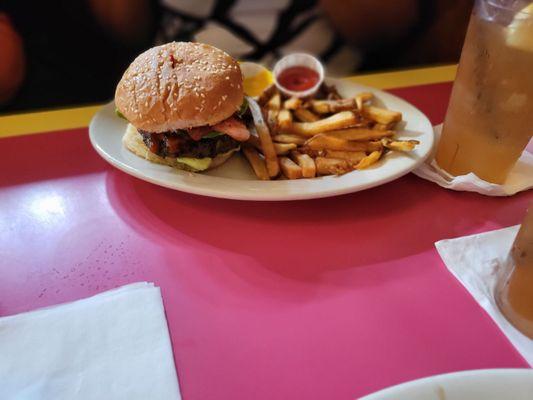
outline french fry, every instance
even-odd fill
[[[290,133],[306,136],[313,136],[320,133],[349,127],[357,123],[357,117],[352,111],[343,111],[314,122],[307,122],[293,123],[290,129]]]
[[[282,155],[286,155],[291,151],[296,149],[298,145],[291,143],[273,143],[274,148],[278,156]],[[258,151],[262,152],[261,142],[257,136],[251,135],[249,140],[246,142],[254,146]]]
[[[302,145],[306,142],[307,138],[298,135],[290,134],[278,134],[273,136],[273,138],[274,142],[285,143],[291,144]]]
[[[258,136],[251,134],[249,138],[245,143],[246,144],[250,145],[256,148],[257,150],[262,151],[261,144],[259,139]]]
[[[315,160],[317,173],[319,175],[341,175],[350,171],[353,169],[348,161],[339,159],[321,157],[317,157]]]
[[[269,129],[263,118],[261,110],[258,104],[252,99],[248,97],[248,103],[261,144],[261,145],[265,159],[268,175],[272,178],[279,174],[279,165],[276,152],[273,145],[272,138],[270,134]]]
[[[355,168],[358,170],[364,169],[374,164],[381,158],[382,152],[381,150],[378,150],[371,152],[368,156],[364,157],[357,165]]]
[[[277,155],[286,155],[291,151],[296,149],[298,145],[291,143],[273,143]]]
[[[294,111],[294,115],[296,118],[302,122],[314,122],[319,120],[320,118],[310,110],[303,108],[299,108]]]
[[[330,100],[311,100],[311,107],[315,112],[319,114],[323,114],[334,113],[342,111],[352,110],[356,108],[356,99],[347,98],[346,99]]]
[[[373,99],[373,94],[369,92],[362,92],[357,95],[356,95],[355,99],[358,111],[359,110],[363,110],[363,107],[364,103]]]
[[[270,180],[269,175],[266,167],[265,162],[259,155],[256,149],[246,144],[241,147],[246,158],[250,164],[256,175],[260,180]]]
[[[300,153],[296,151],[291,151],[291,158],[301,167],[302,171],[302,176],[305,178],[312,178],[316,176],[316,166],[314,160],[309,155]]]
[[[276,86],[273,82],[271,85],[267,87],[259,97],[257,101],[257,102],[260,106],[264,106],[271,98],[276,92],[277,94],[277,88]]]
[[[331,131],[327,132],[327,135],[343,139],[359,141],[374,140],[380,139],[386,137],[391,137],[396,133],[391,130],[374,130],[366,128],[347,128],[347,129]]]
[[[327,150],[313,150],[309,148],[305,147],[300,147],[296,150],[299,152],[303,154],[307,154],[308,155],[312,158],[321,157],[325,157],[326,155]]]
[[[277,124],[278,122],[278,118],[279,110],[269,109],[267,109],[266,112],[267,116],[266,117],[266,121],[268,126],[270,130],[270,132],[274,133],[277,132],[278,128]]]
[[[374,129],[372,128],[376,125],[375,121],[373,121],[361,114],[359,114],[359,120],[356,124],[351,127],[356,128],[361,128]]]
[[[342,98],[334,85],[328,85],[324,83],[320,89],[325,95],[326,98],[332,100],[340,99]]]
[[[304,146],[312,150],[328,150],[351,151],[373,151],[382,149],[382,144],[378,141],[360,142],[350,141],[326,135],[327,134],[319,134],[307,140],[304,144]]]
[[[399,112],[387,109],[370,106],[363,106],[363,114],[367,117],[376,122],[380,124],[384,124],[386,125],[395,122],[400,122],[402,119],[402,114]]]
[[[288,178],[291,179],[297,179],[302,178],[302,168],[290,159],[286,157],[281,157],[280,160],[280,165],[282,173]]]
[[[281,106],[281,96],[279,92],[275,92],[277,93],[274,93],[266,105],[266,108],[272,110],[280,110]]]
[[[291,110],[295,110],[301,107],[302,103],[302,99],[296,97],[292,97],[284,101],[283,106],[284,109]]]
[[[388,149],[396,151],[405,152],[412,151],[420,142],[416,140],[400,140],[382,139],[381,142],[384,147]]]
[[[277,126],[280,130],[284,130],[289,129],[292,124],[292,116],[291,111],[286,109],[281,109],[283,110],[280,110],[277,116]]]
[[[394,125],[396,125],[395,121],[394,123],[388,124],[381,124],[377,123],[371,128],[375,130],[385,131],[394,129]]]
[[[324,156],[328,158],[340,159],[348,161],[351,165],[357,165],[362,159],[366,157],[366,153],[363,151],[342,151],[330,150],[326,150]]]

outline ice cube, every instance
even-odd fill
[[[511,47],[519,49],[524,51],[533,52],[533,2],[514,15],[512,22],[506,27],[506,44]]]

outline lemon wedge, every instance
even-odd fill
[[[254,97],[260,95],[273,81],[273,76],[271,72],[266,68],[259,64],[250,62],[241,62],[240,65],[244,80],[243,81],[244,91],[246,95]]]
[[[506,33],[506,42],[508,46],[519,49],[524,51],[533,52],[533,3],[531,3],[516,14],[512,22],[508,25]]]

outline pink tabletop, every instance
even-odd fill
[[[449,191],[410,175],[386,185],[355,194],[320,200],[280,203],[255,203],[204,198],[169,190],[137,180],[109,166],[91,149],[85,129],[1,139],[0,169],[0,312],[2,316],[89,296],[114,287],[137,281],[153,281],[162,289],[182,393],[185,399],[352,399],[394,384],[433,374],[470,369],[528,366],[499,330],[442,263],[433,245],[437,240],[500,228],[519,223],[532,194],[526,192],[510,198],[491,198]],[[451,84],[439,84],[393,91],[424,110],[435,124],[442,121]]]

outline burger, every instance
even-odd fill
[[[249,139],[250,133],[241,118],[246,108],[244,100],[242,74],[237,61],[221,50],[206,44],[186,42],[171,42],[148,50],[137,57],[127,69],[117,86],[115,96],[116,113],[129,121],[123,140],[125,147],[135,154],[150,161],[195,172],[208,170],[222,164],[240,149],[240,144]]]

